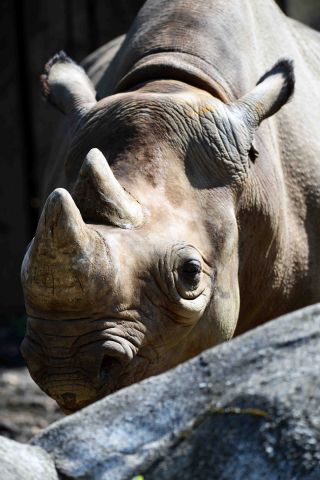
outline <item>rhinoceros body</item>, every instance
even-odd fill
[[[121,387],[170,368],[209,347],[279,315],[320,300],[320,133],[320,34],[284,16],[272,0],[169,0],[148,0],[125,39],[118,39],[93,54],[85,63],[98,95],[82,70],[63,55],[57,56],[48,64],[42,87],[47,98],[65,114],[62,140],[54,151],[47,178],[47,194],[59,186],[48,198],[35,237],[24,259],[22,279],[29,318],[27,333],[22,349],[34,380],[66,410],[73,411]],[[295,72],[295,92],[290,101],[294,82],[291,61]]]

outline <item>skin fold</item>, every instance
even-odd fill
[[[199,1],[193,2],[150,0],[142,9],[126,38],[119,38],[87,59],[88,74],[61,52],[47,64],[42,80],[43,95],[65,115],[48,170],[46,188],[47,198],[36,234],[22,264],[22,281],[29,320],[22,351],[34,380],[68,412],[74,411],[118,389],[168,369],[221,342],[288,311],[319,301],[318,257],[320,192],[319,163],[320,143],[317,133],[320,117],[319,65],[307,58],[304,44],[320,45],[317,33],[288,20],[271,1]]]

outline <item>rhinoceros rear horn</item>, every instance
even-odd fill
[[[295,81],[293,63],[292,61],[284,59],[279,61],[273,68],[262,76],[257,85],[253,90],[241,98],[236,102],[230,105],[230,109],[236,109],[242,116],[249,129],[253,132],[263,120],[276,113],[282,106],[286,104],[294,92]]]
[[[83,69],[69,58],[62,50],[52,58],[45,66],[45,72],[41,77],[42,90],[44,97],[61,111],[66,114],[70,114],[75,113],[80,115],[84,112],[92,107],[96,102],[96,93],[93,85]]]
[[[100,150],[94,148],[90,150],[83,163],[78,180],[74,188],[73,197],[82,214],[86,220],[101,223],[107,223],[122,228],[135,228],[141,225],[143,221],[143,214],[141,205],[127,192],[124,189],[115,177],[106,159]]]

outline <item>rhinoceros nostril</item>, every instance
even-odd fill
[[[120,366],[120,362],[115,358],[109,355],[105,355],[102,361],[101,366],[100,373],[100,377],[103,381],[104,380],[107,378],[110,371],[111,370],[116,366]]]

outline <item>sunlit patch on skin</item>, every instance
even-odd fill
[[[215,109],[215,107],[211,104],[212,105],[209,104],[202,106],[199,107],[199,115],[205,115],[205,114],[213,112]]]

